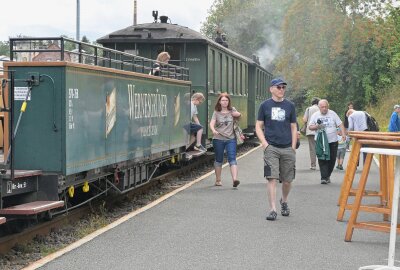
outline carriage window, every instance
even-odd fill
[[[238,94],[239,82],[238,78],[239,74],[239,68],[238,61],[235,61],[235,91],[234,89],[235,94]]]
[[[245,68],[245,76],[244,74],[245,78],[245,95],[248,95],[248,65],[246,65]]]
[[[262,87],[262,91],[265,93],[265,97],[266,97],[268,92],[267,91],[267,79],[265,71],[263,74],[263,83],[261,87]]]
[[[209,75],[209,90],[210,92],[214,92],[215,90],[215,51],[213,50],[211,50],[211,56],[210,54],[211,60],[210,58]]]
[[[222,53],[219,53],[219,92],[223,92],[223,62]]]
[[[240,67],[239,80],[239,94],[244,94],[243,87],[243,72],[242,63],[240,63]]]
[[[225,88],[226,86],[226,91],[227,93],[231,93],[229,86],[229,59],[227,55],[225,58],[225,76],[226,84]]]
[[[260,76],[259,87],[262,99],[265,99],[266,91],[264,91],[263,86],[262,79],[262,75],[263,75],[261,70],[258,72],[260,72]]]
[[[231,67],[232,78],[231,76],[232,88],[231,88],[232,90],[232,94],[236,93],[235,92],[235,64],[234,59],[231,59],[231,65],[232,69]]]
[[[256,84],[255,82],[256,90],[256,94],[257,98],[260,98],[260,93],[259,82],[258,84],[260,77],[260,75],[258,69],[256,69]]]
[[[262,71],[261,70],[262,74],[262,80],[260,86],[261,90],[264,94],[264,97],[266,97],[267,92],[265,88],[264,89],[265,85],[265,78],[264,80],[265,76],[264,78],[265,73]]]
[[[171,57],[169,61],[170,64],[181,66],[184,66],[184,64],[181,59],[181,53],[180,55],[181,50],[181,46],[177,45],[160,44],[153,46],[151,59],[156,59],[159,53],[165,51],[169,53]]]
[[[267,86],[268,78],[266,73],[264,71],[263,74],[263,82],[262,87],[264,92],[267,94],[267,88],[266,88]]]

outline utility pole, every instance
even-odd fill
[[[80,0],[77,0],[77,8],[76,13],[77,11],[76,18],[76,41],[79,41],[80,39]]]
[[[137,0],[134,0],[134,7],[133,20],[133,24],[134,26],[137,25]]]

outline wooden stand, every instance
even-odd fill
[[[376,154],[393,156],[397,156],[396,161],[398,165],[396,168],[391,209],[390,239],[388,258],[388,265],[373,265],[360,267],[359,270],[375,269],[377,270],[392,269],[390,270],[400,269],[400,268],[394,266],[396,235],[399,231],[397,224],[400,182],[400,150],[377,148],[362,148],[360,152],[368,153],[367,160],[371,161],[372,157],[372,154]],[[356,221],[362,197],[363,190],[365,187],[366,179],[370,167],[369,165],[364,167],[360,181],[350,219],[347,226],[346,237],[351,240],[353,229],[357,227],[360,228],[382,231],[387,231],[388,228],[387,224],[380,224],[369,222],[361,222],[357,223]]]
[[[361,145],[364,145],[387,148],[400,148],[400,142],[394,142],[394,140],[400,140],[400,133],[382,132],[350,132],[349,134],[353,139],[353,146],[347,166],[338,201],[339,207],[337,218],[338,221],[342,221],[344,216],[345,210],[351,210],[353,206],[352,204],[348,204],[348,196],[356,196],[357,189],[352,189],[353,182],[360,154]],[[376,205],[372,207],[382,206],[383,207],[390,206],[394,175],[393,174],[394,158],[386,155],[381,155],[380,160],[381,165],[380,168],[380,187],[379,191],[364,190],[363,196],[375,196],[380,197],[380,205]],[[363,210],[371,212],[376,212],[368,206],[362,205],[359,207]],[[389,215],[387,211],[383,211],[384,216],[384,220],[388,220]]]

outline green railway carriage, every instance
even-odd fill
[[[167,51],[171,56],[171,63],[189,68],[192,85],[192,92],[202,92],[208,101],[206,106],[199,106],[199,114],[200,122],[205,125],[204,134],[205,138],[210,139],[212,135],[208,130],[208,126],[218,94],[225,91],[230,94],[234,105],[242,114],[240,125],[249,135],[254,133],[254,124],[258,106],[266,97],[266,90],[272,75],[252,59],[245,57],[189,28],[169,23],[165,21],[161,23],[149,23],[132,26],[116,31],[98,39],[97,42],[106,47],[139,55],[145,57],[155,59],[160,51]]]
[[[43,82],[33,88],[26,112],[23,116],[16,138],[15,159],[16,169],[36,169],[59,173],[67,176],[134,159],[142,163],[144,159],[151,159],[167,151],[186,147],[188,135],[184,128],[189,122],[188,117],[181,117],[189,114],[190,106],[183,98],[190,93],[190,83],[168,79],[161,80],[156,77],[100,67],[94,67],[65,62],[45,62],[38,65],[17,62],[8,64],[8,68],[15,70],[17,80],[23,80],[31,74],[45,74],[54,80],[54,90],[52,83],[43,76]],[[14,101],[14,111],[17,116],[23,102],[22,97]],[[28,87],[19,87],[19,98],[23,96]]]
[[[149,181],[158,171],[160,164],[169,164],[188,159],[186,151],[189,144],[190,100],[191,82],[187,80],[189,70],[168,64],[169,72],[163,72],[163,77],[147,75],[155,61],[62,38],[11,38],[11,61],[5,64],[6,77],[1,84],[6,101],[6,133],[15,134],[10,141],[5,141],[5,163],[1,164],[0,185],[0,216],[10,218],[31,216],[63,206],[65,212],[73,205],[106,193],[111,189],[119,193],[124,193]],[[75,188],[80,195],[75,196]]]

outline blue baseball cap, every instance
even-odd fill
[[[270,83],[270,86],[275,86],[283,84],[283,85],[287,85],[287,84],[283,79],[279,78],[274,78],[276,79],[272,79]]]

